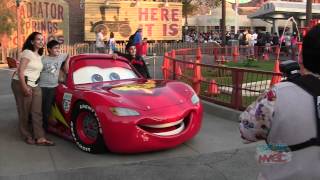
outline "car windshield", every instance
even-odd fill
[[[100,82],[108,82],[116,80],[121,80],[138,78],[137,74],[132,70],[124,67],[115,67],[103,68],[96,66],[85,66],[80,68],[73,72],[73,76],[74,84],[82,84]]]

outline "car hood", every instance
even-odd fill
[[[103,95],[107,98],[113,98],[116,106],[122,107],[126,107],[137,108],[143,110],[147,110],[163,108],[184,103],[189,100],[189,102],[193,92],[190,87],[185,84],[181,82],[172,81],[152,80],[142,80],[140,81],[130,81],[115,83],[114,84],[108,83],[91,84],[78,86],[79,89],[94,91],[98,92]]]

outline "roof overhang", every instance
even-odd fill
[[[304,2],[298,2],[278,1],[274,1],[272,2],[268,2],[262,5],[257,11],[253,13],[248,15],[248,18],[255,19],[287,19],[293,16],[294,18],[299,19],[306,19],[306,3]],[[312,13],[314,18],[320,18],[320,4],[313,4],[312,7]]]

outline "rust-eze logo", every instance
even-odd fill
[[[287,145],[283,144],[268,144],[264,145],[261,145],[257,146],[256,151],[256,158],[259,164],[282,164],[290,162],[292,158],[292,153]]]

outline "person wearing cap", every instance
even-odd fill
[[[313,96],[296,84],[288,81],[284,81],[277,84],[263,94],[240,115],[240,133],[245,143],[255,142],[261,140],[265,140],[270,145],[277,148],[277,145],[286,146],[291,154],[285,157],[283,156],[275,160],[284,161],[281,163],[276,163],[262,164],[260,173],[258,179],[269,180],[286,180],[319,179],[320,175],[320,150],[319,146],[310,146],[296,150],[291,148],[312,138],[317,137],[317,123],[315,109],[315,105]],[[318,83],[314,83],[309,85],[316,89],[320,89],[320,61],[317,57],[320,57],[320,25],[317,25],[309,31],[307,35],[304,37],[302,54],[303,58],[303,63],[300,68],[304,69],[303,78],[309,77],[316,80]],[[269,161],[270,159],[263,159]]]
[[[54,103],[56,87],[58,86],[59,76],[60,74],[60,82],[63,82],[63,74],[67,73],[68,69],[68,64],[69,56],[68,54],[60,53],[60,44],[57,40],[52,40],[47,43],[48,56],[44,56],[42,59],[43,68],[41,74],[40,72],[40,77],[39,86],[41,87],[42,93],[42,105],[43,123],[43,127],[47,132],[48,130],[48,121],[53,103]],[[63,67],[62,69],[60,68]]]
[[[142,46],[142,27],[139,27],[136,33],[135,34],[134,38],[133,43],[136,47],[137,55],[139,55],[140,57],[142,50],[141,52]]]
[[[136,54],[136,47],[133,45],[131,45],[128,49],[129,53],[124,53],[117,51],[114,52],[113,57],[115,59],[119,56],[117,55],[124,57],[129,60],[129,61],[134,67],[144,78],[149,79],[151,78],[149,71],[144,60],[142,56]]]

